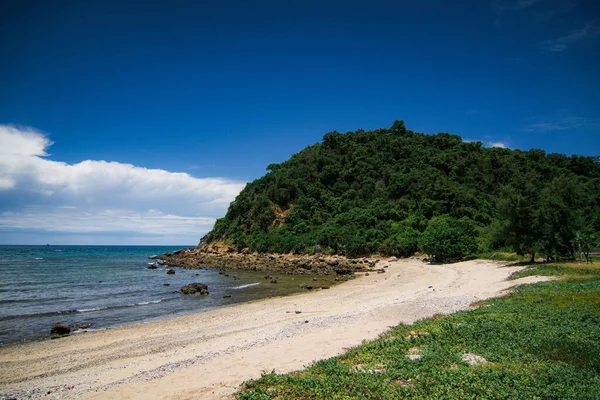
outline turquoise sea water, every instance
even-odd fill
[[[166,269],[148,270],[149,256],[179,249],[182,246],[0,246],[0,346],[18,342],[48,338],[51,325],[57,322],[62,322],[72,325],[91,325],[90,329],[100,329],[171,316],[206,310],[214,307],[272,296],[289,294],[290,285],[270,285],[264,278],[264,272],[230,272],[226,274],[213,269],[191,270],[176,269],[176,275],[166,275]],[[209,286],[210,296],[182,295],[177,291],[180,287],[191,282],[202,282]],[[232,298],[223,298],[223,294],[232,294]]]

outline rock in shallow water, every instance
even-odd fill
[[[201,283],[195,282],[184,286],[180,289],[180,293],[185,294],[194,294],[207,295],[209,294],[208,287],[207,285]]]
[[[71,331],[71,327],[69,325],[62,323],[56,323],[52,325],[50,332],[53,335],[61,335],[59,336],[69,335]]]

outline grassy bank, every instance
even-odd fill
[[[587,399],[600,397],[600,265],[597,261],[593,266],[575,263],[534,265],[518,273],[517,277],[532,275],[560,275],[559,280],[520,287],[510,295],[480,303],[475,309],[446,316],[441,315],[409,325],[399,325],[379,338],[350,350],[344,355],[315,363],[305,370],[284,375],[266,374],[258,380],[246,382],[237,396],[241,399],[336,399],[359,398],[384,399],[407,398],[576,398]]]

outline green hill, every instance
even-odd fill
[[[418,251],[433,255],[439,259],[454,259],[509,247],[521,254],[538,254],[551,258],[564,256],[573,257],[593,245],[596,233],[600,231],[600,158],[546,153],[536,149],[527,151],[484,147],[481,142],[466,142],[456,135],[445,133],[430,135],[407,130],[403,121],[396,121],[391,128],[344,133],[331,132],[324,135],[322,143],[311,145],[280,164],[270,164],[266,175],[248,184],[230,205],[226,215],[217,221],[207,238],[208,242],[222,241],[237,248],[260,252],[299,253],[320,250],[351,256],[376,253],[406,257]]]

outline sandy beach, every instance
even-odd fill
[[[313,361],[334,356],[366,339],[373,339],[390,327],[402,323],[409,323],[439,313],[450,313],[467,308],[474,302],[501,294],[513,285],[543,280],[541,276],[514,281],[505,280],[520,267],[508,267],[503,263],[478,260],[446,265],[430,265],[416,259],[378,263],[387,273],[373,273],[328,289],[221,308],[193,315],[70,336],[65,338],[0,348],[0,395],[15,398],[169,399],[230,398],[244,380],[260,377],[262,371],[288,372],[302,368]]]

